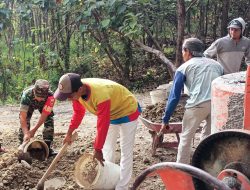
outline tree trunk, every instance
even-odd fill
[[[83,32],[81,34],[81,44],[80,51],[83,52],[85,51],[85,36]]]
[[[123,38],[123,41],[125,45],[125,56],[126,56],[124,71],[124,76],[129,79],[130,77],[130,68],[133,67],[134,63],[133,56],[132,47],[131,40],[127,39],[128,38]]]
[[[36,30],[39,28],[38,17],[37,19],[38,15],[36,8],[35,10],[34,8],[33,12],[32,16],[33,15],[34,26]],[[37,44],[40,44],[41,42],[39,37],[38,32],[35,32],[35,33],[37,37],[36,36],[37,42]]]
[[[42,14],[38,9],[38,16],[39,14],[38,19],[38,24],[39,28],[38,33],[40,41],[41,42],[43,42],[42,27],[43,26],[42,19]]]
[[[209,4],[209,0],[207,0],[206,8],[205,21],[205,28],[204,35],[206,40],[207,36],[207,34],[208,30],[207,32],[208,26],[208,21],[209,23],[208,16]]]
[[[226,35],[228,33],[227,30],[228,16],[229,4],[230,4],[229,0],[223,0],[222,3],[222,8],[221,23],[221,37]]]
[[[213,40],[216,40],[217,36],[217,32],[218,20],[219,19],[217,15],[218,8],[216,3],[214,6],[214,17],[213,21],[214,19],[213,26]]]
[[[177,38],[176,53],[176,57],[175,62],[176,60],[175,66],[178,67],[181,65],[182,61],[182,45],[184,37],[185,18],[185,1],[183,0],[177,0],[177,17],[178,21],[177,32]]]
[[[65,29],[66,33],[66,40],[64,46],[64,65],[67,72],[69,70],[70,54],[70,43],[71,35],[68,24],[69,24],[69,14],[66,14],[65,19],[65,26],[67,26]]]
[[[57,27],[56,23],[56,19],[55,12],[54,10],[51,10],[51,20],[50,35],[50,40],[49,38],[50,44],[50,49],[54,51],[56,49],[57,49],[57,43],[58,39],[57,41],[56,31],[56,25]],[[56,40],[54,40],[55,38]]]
[[[47,31],[48,23],[48,12],[47,11],[43,11],[43,15],[42,13],[43,17],[43,26],[42,24],[43,28],[43,34],[44,42],[47,42],[48,38],[47,40],[48,34],[48,29]]]
[[[205,24],[204,20],[205,22],[205,4],[204,0],[200,0],[200,16],[199,27],[200,31],[199,32],[199,36],[200,40],[205,41],[205,37],[204,33],[205,29],[204,28]]]
[[[187,33],[190,34],[191,32],[191,26],[190,19],[191,21],[190,14],[191,14],[190,11],[186,13],[186,21]]]

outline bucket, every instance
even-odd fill
[[[165,103],[167,98],[167,94],[166,89],[157,89],[153,91],[150,91],[150,95],[152,104],[161,103]]]
[[[76,163],[75,168],[74,174],[76,182],[79,186],[84,188],[87,189],[101,189],[105,190],[114,189],[118,182],[120,177],[120,166],[111,162],[107,161],[104,162],[104,166],[101,165],[100,162],[95,159],[93,159],[93,155],[88,153],[85,153],[80,157]]]
[[[29,139],[31,140],[21,145],[23,152],[26,153],[28,152],[32,158],[43,161],[47,159],[49,155],[49,149],[46,143],[42,140],[40,140],[33,138],[34,139]]]

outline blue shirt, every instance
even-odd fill
[[[189,60],[180,66],[176,71],[172,87],[168,99],[167,104],[163,118],[163,123],[168,123],[170,118],[174,111],[179,101],[181,94],[181,92],[185,84],[189,92],[189,99],[188,99],[185,107],[188,108],[193,107],[203,102],[211,100],[211,84],[214,79],[222,75],[223,75],[223,69],[221,65],[216,61],[212,59],[203,57],[194,57]]]

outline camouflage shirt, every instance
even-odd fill
[[[34,86],[31,86],[24,90],[21,97],[20,107],[20,111],[28,112],[30,109],[35,110],[37,109],[38,110],[41,112],[44,112],[48,114],[49,115],[52,111],[55,101],[54,97],[53,96],[53,92],[51,91],[49,91],[49,95],[48,96],[45,100],[39,101],[36,100],[35,97],[33,90]]]

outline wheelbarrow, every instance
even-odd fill
[[[139,118],[142,124],[149,129],[149,133],[151,134],[152,140],[152,148],[151,152],[152,156],[155,156],[157,147],[158,148],[177,148],[180,140],[179,133],[181,133],[182,129],[182,123],[180,122],[174,122],[169,124],[169,128],[166,132],[162,134],[159,134],[161,128],[161,124],[159,123],[154,123],[140,116]],[[175,134],[177,139],[176,141],[168,142],[163,142],[165,134],[173,134],[173,133]]]

